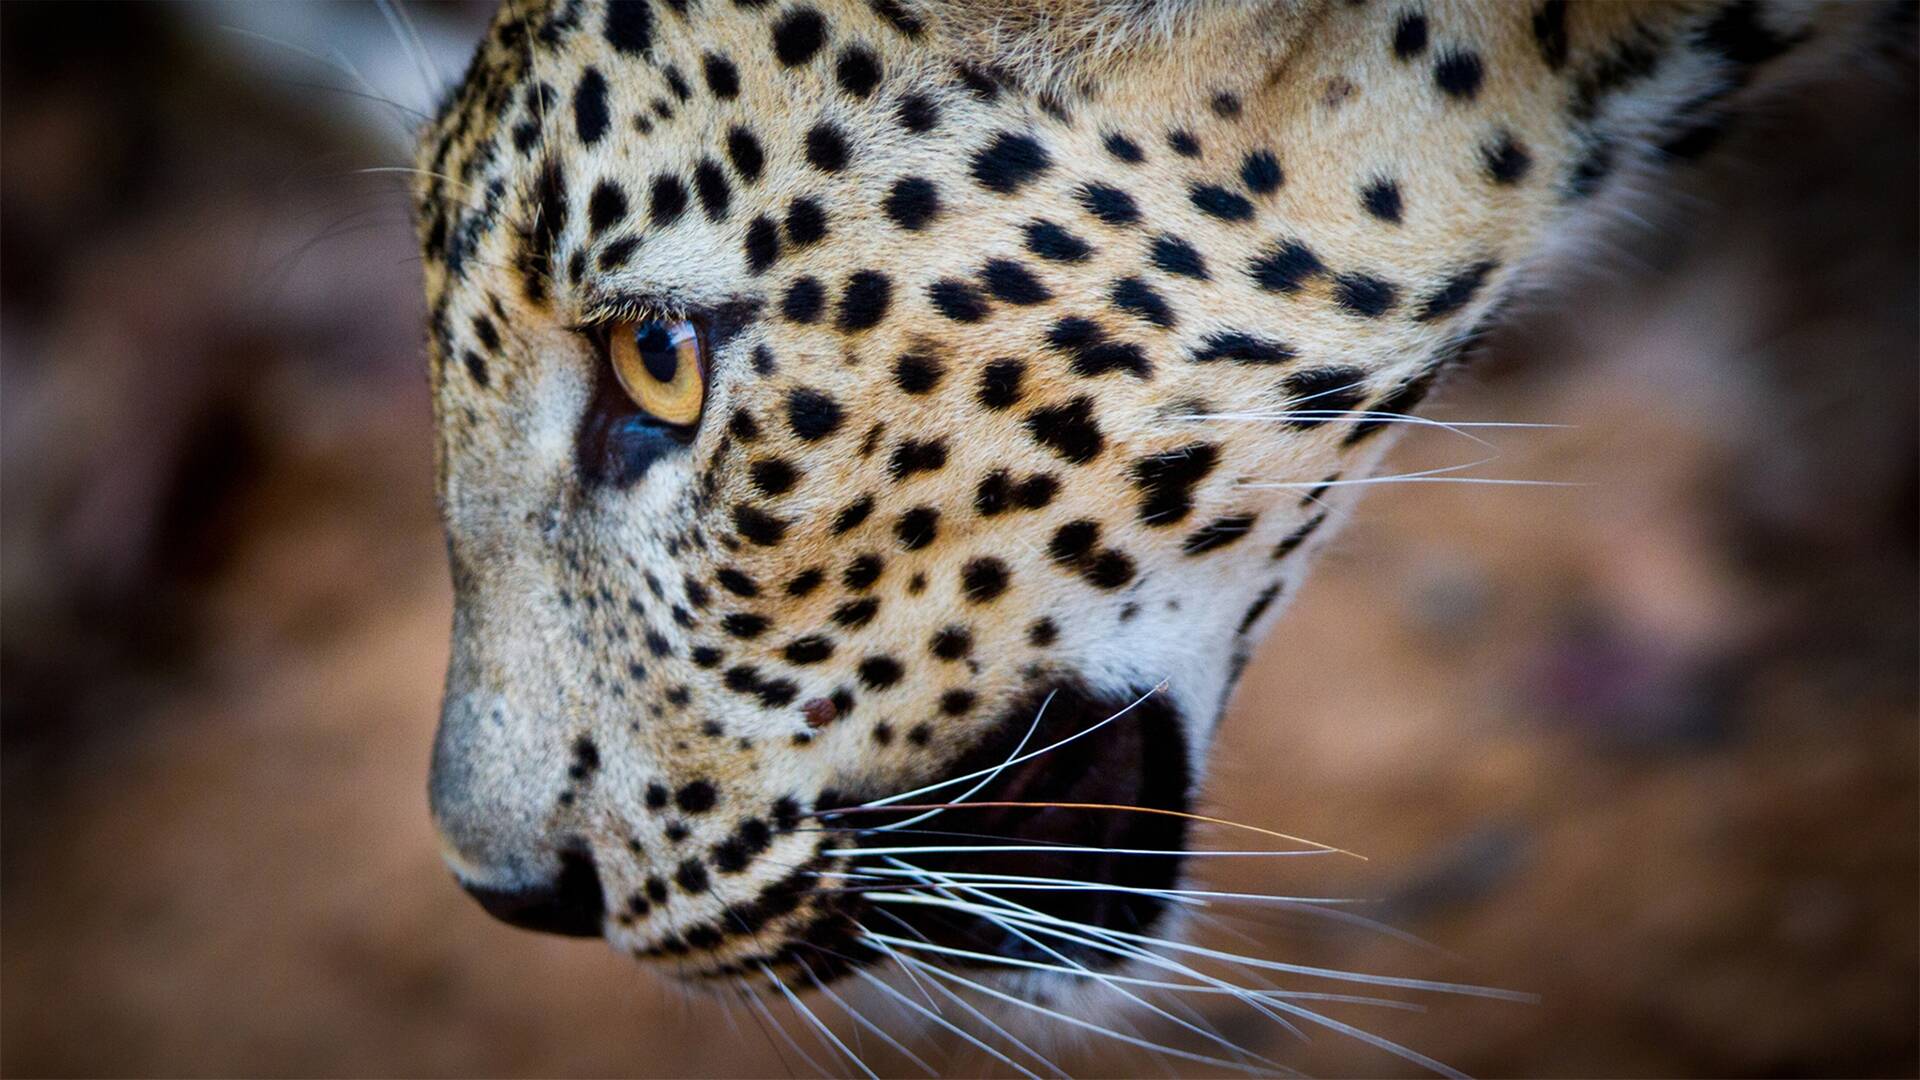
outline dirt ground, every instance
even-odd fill
[[[1916,602],[1916,107],[1911,59],[1890,59],[1788,99],[1562,289],[1522,306],[1430,415],[1564,426],[1476,430],[1500,455],[1473,473],[1571,486],[1386,485],[1376,490],[1251,666],[1225,721],[1205,799],[1209,812],[1325,841],[1369,857],[1205,863],[1206,887],[1367,898],[1363,913],[1431,943],[1255,908],[1204,926],[1201,940],[1303,963],[1514,988],[1538,1003],[1413,994],[1424,1012],[1342,1007],[1335,1014],[1472,1073],[1491,1075],[1916,1075],[1920,1065],[1920,745]],[[434,507],[416,264],[392,178],[349,171],[392,160],[389,146],[291,67],[268,77],[182,7],[96,8],[85,36],[54,6],[0,5],[6,121],[0,132],[0,441],[4,834],[0,854],[0,1068],[7,1075],[787,1075],[799,1060],[746,1014],[685,997],[599,945],[513,932],[488,920],[439,867],[423,792],[451,615]],[[1333,1076],[1419,1073],[1410,1065],[1327,1031],[1303,1040],[1239,1007],[1203,1008],[1224,1033],[1292,1068]],[[1074,1075],[1191,1074],[1195,1067],[1068,1037],[1050,1051]],[[332,37],[373,72],[394,61],[374,11],[332,5]],[[1391,461],[1407,471],[1479,460],[1487,449],[1435,431],[1406,441]],[[434,41],[471,33],[471,9],[418,10]],[[951,1074],[995,1072],[978,1053],[920,1043]]]

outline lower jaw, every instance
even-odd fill
[[[1098,931],[1147,934],[1166,914],[1167,901],[1149,892],[1177,886],[1186,846],[1191,773],[1181,716],[1163,694],[1098,695],[1070,682],[1040,689],[1011,707],[986,738],[943,771],[961,777],[1052,746],[1028,760],[1005,768],[966,800],[896,831],[884,829],[925,812],[897,810],[845,815],[843,825],[865,828],[851,847],[926,850],[851,858],[847,870],[885,869],[873,892],[849,892],[838,906],[846,919],[893,936],[938,946],[945,963],[992,968],[993,962],[956,954],[967,953],[1050,964],[1066,960],[1095,969],[1114,966],[1125,957],[1092,943]],[[967,793],[968,783],[926,796],[929,803]],[[886,894],[913,896],[913,903],[885,898]],[[847,803],[819,808],[828,816]],[[1014,850],[959,851],[974,846]]]

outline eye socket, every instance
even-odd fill
[[[691,426],[697,423],[703,410],[707,368],[706,344],[703,330],[691,319],[620,321],[608,326],[608,350],[615,377],[635,405],[658,421],[675,426]]]

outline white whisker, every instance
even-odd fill
[[[913,1010],[942,1028],[958,1036],[973,1046],[1032,1080],[1041,1080],[1038,1075],[938,1014],[915,1002],[881,980],[862,969],[855,968],[854,973],[899,1003]]]
[[[828,1071],[801,1048],[745,980],[741,978],[736,981],[743,996],[750,1006],[763,1021],[763,1029],[769,1028],[820,1077],[829,1075]]]
[[[1120,855],[1161,856],[1175,855],[1190,858],[1312,856],[1342,854],[1338,849],[1326,848],[1307,849],[1182,851],[1174,849],[1142,849],[1024,844],[1009,845],[962,845],[840,848],[823,850],[820,854],[836,857],[954,853],[1027,852],[1055,854],[1070,853],[1099,853]]]
[[[1015,761],[1039,727],[1049,706],[1057,695],[1056,690],[1049,692],[1036,712],[1034,719],[1027,731],[1005,761],[991,771],[953,802],[963,803],[987,786]],[[925,821],[942,813],[947,807],[926,810],[918,815],[901,822],[875,827],[872,831],[881,832],[899,829]]]
[[[939,1072],[901,1042],[853,1008],[825,982],[815,978],[812,987],[829,998],[858,1026],[872,1032],[877,1037],[918,1066],[930,1076],[938,1076]]]
[[[861,804],[861,810],[896,804],[924,794],[998,772],[1008,767],[1040,756],[1094,732],[1121,718],[1168,685],[1168,680],[1162,680],[1128,705],[1101,721],[1045,747],[1005,761],[1000,764],[902,793]],[[817,815],[824,820],[835,816],[833,811]]]
[[[871,1080],[878,1080],[878,1076],[809,1008],[787,987],[770,966],[763,963],[759,969],[795,1010],[843,1055]]]

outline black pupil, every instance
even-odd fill
[[[666,324],[659,322],[650,322],[644,324],[635,331],[636,346],[644,366],[651,377],[662,383],[672,383],[677,372],[678,362],[678,352],[668,332]]]

